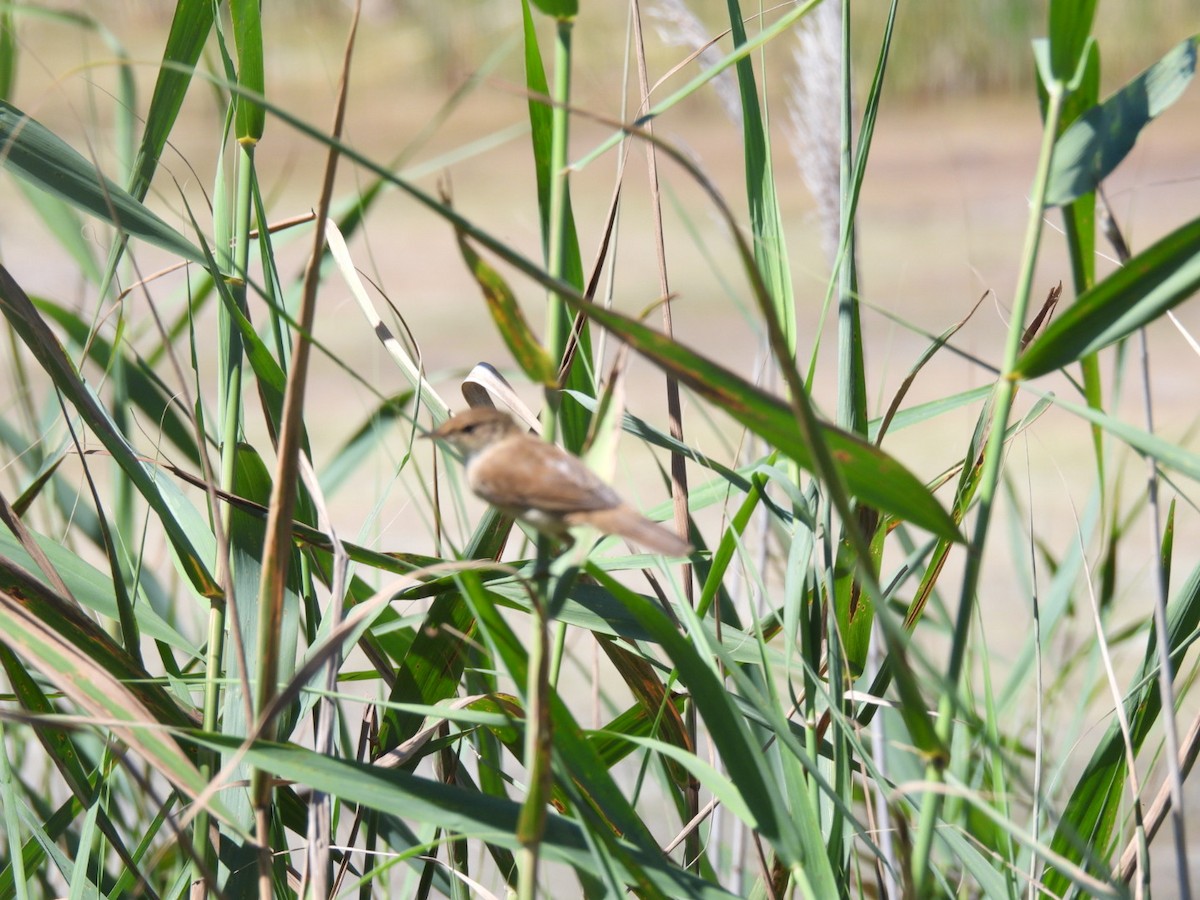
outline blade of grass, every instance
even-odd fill
[[[192,243],[134,197],[98,171],[95,166],[44,126],[7,102],[0,101],[0,162],[12,172],[40,189],[60,198],[125,232],[192,261],[203,261],[203,255]]]

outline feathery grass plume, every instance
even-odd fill
[[[725,56],[702,22],[687,6],[684,0],[659,0],[650,5],[647,11],[654,22],[660,39],[669,46],[680,46],[689,48],[696,53],[700,63],[705,66],[713,66]],[[722,107],[732,122],[740,128],[742,115],[737,83],[731,68],[714,78],[712,83]]]
[[[793,54],[798,75],[792,79],[792,95],[788,106],[791,139],[789,144],[804,181],[816,204],[821,226],[823,248],[832,266],[836,258],[840,237],[840,148],[839,144],[842,53],[841,38],[841,0],[828,0],[803,19],[802,26],[795,31],[798,44]]]

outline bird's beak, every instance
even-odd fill
[[[445,423],[442,424],[428,431],[418,435],[418,439],[431,440],[435,440],[443,438],[442,431]]]

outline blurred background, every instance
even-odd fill
[[[902,6],[858,217],[859,258],[872,415],[881,414],[932,336],[964,318],[983,299],[971,322],[916,379],[907,406],[992,382],[1028,220],[1028,197],[1041,131],[1029,47],[1045,29],[1046,3],[1027,0],[930,0]],[[534,260],[542,256],[531,158],[517,0],[366,0],[352,68],[344,142],[431,193],[445,187],[462,213]],[[146,0],[77,0],[16,8],[16,69],[10,99],[121,180],[135,139],[112,114],[120,57],[133,61],[135,116],[149,101],[170,20],[168,5]],[[413,337],[434,383],[453,403],[461,376],[481,359],[513,371],[446,224],[394,190],[377,203],[350,251]],[[829,276],[828,229],[813,152],[837,130],[836,89],[826,90],[797,38],[770,42],[754,62],[771,109],[774,162],[796,291],[802,367],[815,360],[815,397],[828,414],[834,393],[834,322],[823,313]],[[663,162],[667,253],[678,335],[724,365],[756,379],[766,363],[762,332],[725,228],[689,175]],[[572,132],[572,194],[586,272],[596,254],[620,162],[615,151],[588,159],[619,121],[636,115],[637,85],[632,69],[613,65],[628,44],[626,3],[583,0],[577,25]],[[1149,129],[1105,187],[1117,220],[1134,254],[1200,212],[1200,104],[1195,86]],[[268,99],[321,131],[330,129],[350,14],[347,2],[266,3],[272,31],[266,74]],[[1055,553],[1069,545],[1092,488],[1089,430],[1075,418],[1051,410],[1013,451],[1012,470],[1045,532],[1062,536]],[[151,192],[151,205],[186,232],[189,209],[212,234],[209,198],[222,160],[216,153],[225,102],[197,79]],[[105,328],[112,309],[98,308],[90,286],[6,173],[0,176],[0,259],[29,292],[76,300]],[[1195,0],[1100,4],[1095,31],[1101,52],[1104,97],[1200,27]],[[655,120],[656,133],[694,161],[741,216],[746,210],[741,140],[717,80]],[[708,41],[727,53],[722,0],[642,0],[653,98],[663,99],[701,71],[689,56]],[[402,447],[393,458],[365,468],[331,504],[345,534],[385,549],[423,550],[430,534],[392,482]],[[658,300],[658,278],[648,208],[644,155],[634,145],[626,168],[612,292],[617,308],[635,314]],[[1200,332],[1195,301],[1176,310],[1182,330],[1160,323],[1149,330],[1157,428],[1171,440],[1186,444],[1196,429],[1196,359],[1183,334]],[[256,156],[270,216],[282,222],[315,207],[326,148],[271,117]],[[351,359],[379,393],[398,392],[405,384],[352,302],[328,280],[315,333],[337,358]],[[376,405],[377,399],[320,357],[310,389],[310,406],[331,413],[308,418],[318,465]],[[891,433],[884,447],[928,481],[962,457],[979,406],[943,415],[944,440],[931,440],[929,427]],[[1028,637],[1026,598],[1015,595],[1012,560],[995,555],[980,610],[992,649],[1001,658]],[[885,3],[858,3],[853,43],[860,98],[878,57]],[[665,496],[641,449],[628,440],[617,483],[643,507]],[[1118,577],[1131,620],[1145,618],[1147,572],[1154,559],[1148,536]],[[661,375],[636,359],[631,362],[630,411],[662,424]],[[736,458],[739,436],[729,423],[692,420],[688,442],[724,462]],[[1071,303],[1070,271],[1060,245],[1051,237],[1039,262],[1035,296],[1063,281]],[[166,280],[131,301],[132,340],[149,339],[142,302],[183,303],[178,284]],[[285,280],[298,277],[309,245],[307,228],[279,236]],[[374,177],[343,160],[335,196],[343,213]],[[545,304],[540,288],[514,277],[513,286],[536,328]],[[1141,460],[1127,453],[1113,461],[1111,476],[1143,490]],[[1177,547],[1194,547],[1200,534],[1194,507],[1181,511]],[[144,246],[137,253],[140,278],[172,260]],[[1114,268],[1108,248],[1099,247],[1098,272]],[[1038,386],[1073,391],[1064,379],[1045,379]],[[375,503],[391,489],[398,500],[381,511]],[[1122,415],[1140,423],[1136,403]],[[1021,396],[1018,417],[1035,398]],[[219,72],[215,53],[204,64]]]

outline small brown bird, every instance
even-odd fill
[[[477,407],[451,417],[428,436],[447,442],[463,453],[467,483],[475,494],[506,514],[522,519],[540,531],[559,538],[567,537],[569,528],[587,525],[607,534],[620,535],[650,551],[676,557],[687,556],[693,549],[676,535],[648,519],[623,502],[613,489],[592,472],[579,458],[522,430],[510,416],[494,408]]]

